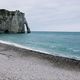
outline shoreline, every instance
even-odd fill
[[[51,55],[50,54],[46,54],[39,52],[31,50],[26,49],[19,47],[14,46],[12,45],[0,43],[0,80],[69,80],[67,79],[74,80],[80,80],[80,60],[77,60],[63,57]]]
[[[53,54],[52,54],[48,52],[39,50],[33,49],[29,47],[24,46],[16,43],[6,41],[0,40],[0,44],[2,44],[12,46],[23,49],[29,50],[40,53],[47,55],[55,56],[64,58],[68,59],[68,58],[73,60],[77,60],[80,61],[80,58],[78,57],[74,57],[68,56],[61,54],[63,55]]]
[[[48,54],[54,56],[62,57],[71,59],[80,60],[80,58],[78,57],[74,57],[68,56],[61,54],[63,55],[56,54],[52,54],[48,52],[44,51],[38,50],[28,47],[22,45],[12,42],[11,42],[0,40],[0,43],[12,46],[24,49],[31,50],[37,52],[43,53],[44,54]]]
[[[19,44],[12,42],[11,42],[0,40],[0,43],[5,44],[12,46],[18,47],[24,49],[26,49],[39,52],[43,53],[48,54],[48,52],[39,50],[33,49],[29,47],[23,46]]]
[[[33,50],[33,49],[22,46],[15,43],[9,43],[11,42],[8,43],[3,41],[1,44],[1,40],[0,43],[0,45],[9,47],[13,49],[14,51],[16,47],[16,51],[18,48],[18,50],[22,49],[20,50],[27,52],[27,51],[32,52],[31,55],[37,55],[38,55],[46,59],[48,59],[52,61],[53,62],[57,62],[59,64],[63,64],[64,63],[68,65],[73,66],[80,67],[80,60],[68,57],[60,56],[54,55],[44,52],[39,51],[37,50]],[[33,53],[34,54],[32,54],[32,53]]]

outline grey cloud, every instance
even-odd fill
[[[29,25],[33,31],[34,30],[69,30],[69,28],[74,31],[73,26],[75,26],[75,30],[78,31],[79,30],[80,22],[79,24],[80,20],[80,0],[21,0],[23,1],[17,0],[6,0],[8,1],[3,0],[1,1],[0,2],[0,8],[5,8],[10,10],[14,10],[18,9],[26,13],[26,17],[28,21]],[[46,29],[45,28],[46,25]],[[68,25],[69,27],[67,27]]]

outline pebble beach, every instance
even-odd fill
[[[16,46],[6,44],[0,43],[0,80],[80,80],[80,62],[79,60],[71,59],[63,57],[55,56],[47,54],[46,54],[39,52],[26,49],[18,47],[14,47]]]

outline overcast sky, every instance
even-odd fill
[[[28,22],[28,24],[31,29],[31,30],[42,31],[80,31],[80,0],[0,0],[0,8],[4,8],[10,10],[19,10],[25,13],[25,16]]]

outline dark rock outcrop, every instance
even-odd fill
[[[27,22],[25,18],[25,14],[19,11],[20,10],[13,11],[9,11],[4,9],[0,9],[0,32],[5,33],[25,33],[25,25],[27,29],[27,33],[30,33],[31,32],[29,27],[28,26]]]

